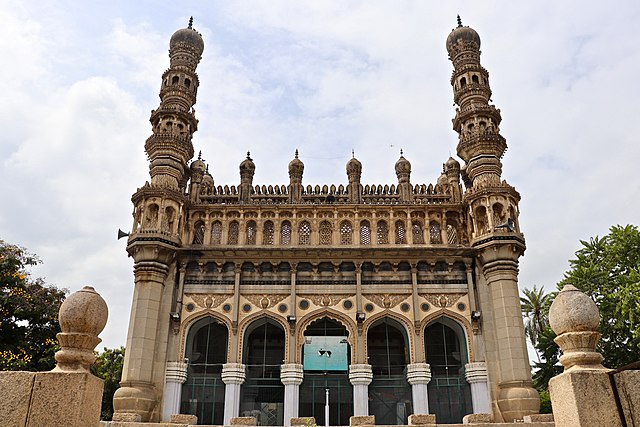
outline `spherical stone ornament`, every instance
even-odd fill
[[[554,300],[549,311],[549,319],[550,325],[554,332],[558,335],[568,332],[596,331],[600,320],[599,315],[599,311],[592,299],[572,285],[566,285],[557,296]]]

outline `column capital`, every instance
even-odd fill
[[[419,384],[427,384],[431,381],[431,376],[430,365],[426,363],[415,363],[407,365],[407,380],[410,385]]]
[[[170,361],[166,363],[166,368],[165,377],[167,382],[173,382],[181,384],[185,382],[187,378],[187,374],[188,364],[184,362]]]
[[[372,366],[368,364],[353,364],[349,366],[349,378],[352,385],[364,385],[368,386],[372,382],[373,376],[372,370]]]
[[[281,370],[280,374],[281,382],[285,385],[299,385],[302,383],[304,375],[303,370],[303,365],[299,364],[281,364]]]
[[[480,383],[486,383],[488,378],[487,375],[487,368],[485,362],[475,362],[473,363],[469,363],[465,365],[465,378],[469,384]]]
[[[224,384],[243,384],[245,380],[246,376],[245,371],[245,365],[238,363],[227,363],[223,365],[221,377]]]

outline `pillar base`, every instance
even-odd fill
[[[497,403],[505,423],[506,422],[522,421],[526,415],[530,415],[539,413],[540,405],[539,393],[533,388],[530,382],[526,381],[513,381],[499,384],[499,391]]]
[[[130,413],[140,415],[142,423],[150,421],[157,402],[156,398],[156,394],[153,386],[149,384],[133,384],[126,382],[115,392],[113,400],[114,413]]]

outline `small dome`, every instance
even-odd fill
[[[360,174],[362,170],[362,165],[360,161],[354,157],[353,157],[347,162],[346,166],[346,170],[347,174]]]
[[[458,15],[458,27],[452,30],[452,31],[447,38],[446,45],[447,50],[450,52],[454,45],[460,40],[467,42],[472,42],[476,44],[479,50],[481,43],[480,38],[477,32],[473,29],[467,26],[463,26],[460,18]]]
[[[201,157],[201,152],[199,152],[198,157],[198,158],[191,163],[190,168],[192,172],[195,172],[204,173],[206,169],[206,166],[204,162]]]
[[[289,173],[299,173],[303,172],[304,168],[304,164],[298,157],[298,151],[296,148],[295,152],[295,156],[293,160],[289,163],[288,168]]]
[[[208,172],[204,175],[202,183],[206,186],[212,188],[214,187],[214,179]]]
[[[447,177],[445,173],[443,173],[438,177],[437,181],[437,185],[441,187],[446,186],[448,183]]]
[[[255,170],[255,165],[250,156],[250,152],[247,152],[247,157],[240,165],[240,172],[241,174],[246,173],[250,173],[252,176]]]
[[[455,159],[451,157],[446,161],[445,166],[446,170],[460,170],[460,163]]]
[[[403,152],[404,151],[400,150],[400,156],[399,160],[395,163],[395,168],[396,174],[406,173],[410,173],[411,171],[411,165],[409,161],[403,157]]]
[[[192,28],[193,18],[191,18],[189,22],[188,28],[181,29],[176,31],[172,36],[170,40],[170,48],[173,48],[179,44],[184,43],[190,45],[195,48],[199,55],[201,55],[204,49],[204,42],[201,36],[197,31]]]

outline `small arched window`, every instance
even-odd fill
[[[288,221],[283,221],[281,225],[280,240],[280,244],[283,245],[290,245],[291,243],[291,223]]]
[[[424,237],[423,233],[422,224],[421,223],[416,221],[412,223],[412,234],[413,244],[424,244]]]
[[[184,82],[186,87],[189,88],[191,83],[191,80],[189,78],[185,78]]]
[[[200,221],[197,221],[194,226],[194,235],[193,237],[192,244],[200,245],[204,243],[204,237],[205,229],[204,222]]]
[[[396,222],[395,227],[395,243],[398,244],[405,244],[407,243],[406,238],[406,231],[404,221],[400,220]]]
[[[430,237],[430,243],[433,244],[441,244],[442,242],[441,231],[440,223],[436,221],[432,221],[431,220],[429,229]]]
[[[377,225],[377,244],[388,244],[389,242],[389,229],[387,224],[386,221],[379,221]]]
[[[298,232],[299,236],[299,244],[302,245],[310,245],[311,243],[310,234],[311,236],[311,227],[309,223],[310,222],[304,221],[300,224]]]
[[[467,82],[465,77],[462,77],[460,80],[460,86],[462,87],[466,86],[466,84]]]
[[[330,245],[332,242],[332,228],[331,223],[327,221],[323,221],[320,225],[319,230],[319,243],[322,245]]]
[[[350,222],[345,220],[341,223],[340,230],[340,238],[341,242],[339,242],[343,245],[350,245],[353,243],[353,239],[352,226]]]
[[[256,231],[257,233],[256,226],[256,222],[254,221],[249,221],[246,226],[246,244],[251,245],[255,245],[256,243]]]
[[[232,221],[229,226],[228,237],[228,244],[231,245],[236,245],[238,244],[239,232],[239,225],[237,221]]]
[[[477,75],[472,75],[472,82],[475,83],[479,83],[479,79]]]
[[[370,223],[366,220],[361,222],[360,229],[360,244],[363,245],[370,245],[371,243],[371,230]]]
[[[272,245],[275,243],[274,240],[274,225],[272,221],[267,221],[264,223],[263,230],[263,244],[266,245]]]
[[[172,85],[174,85],[178,84],[179,80],[179,76],[173,76],[172,79]]]
[[[222,243],[222,225],[220,221],[217,221],[212,224],[211,235],[211,244],[216,245],[218,245]]]

